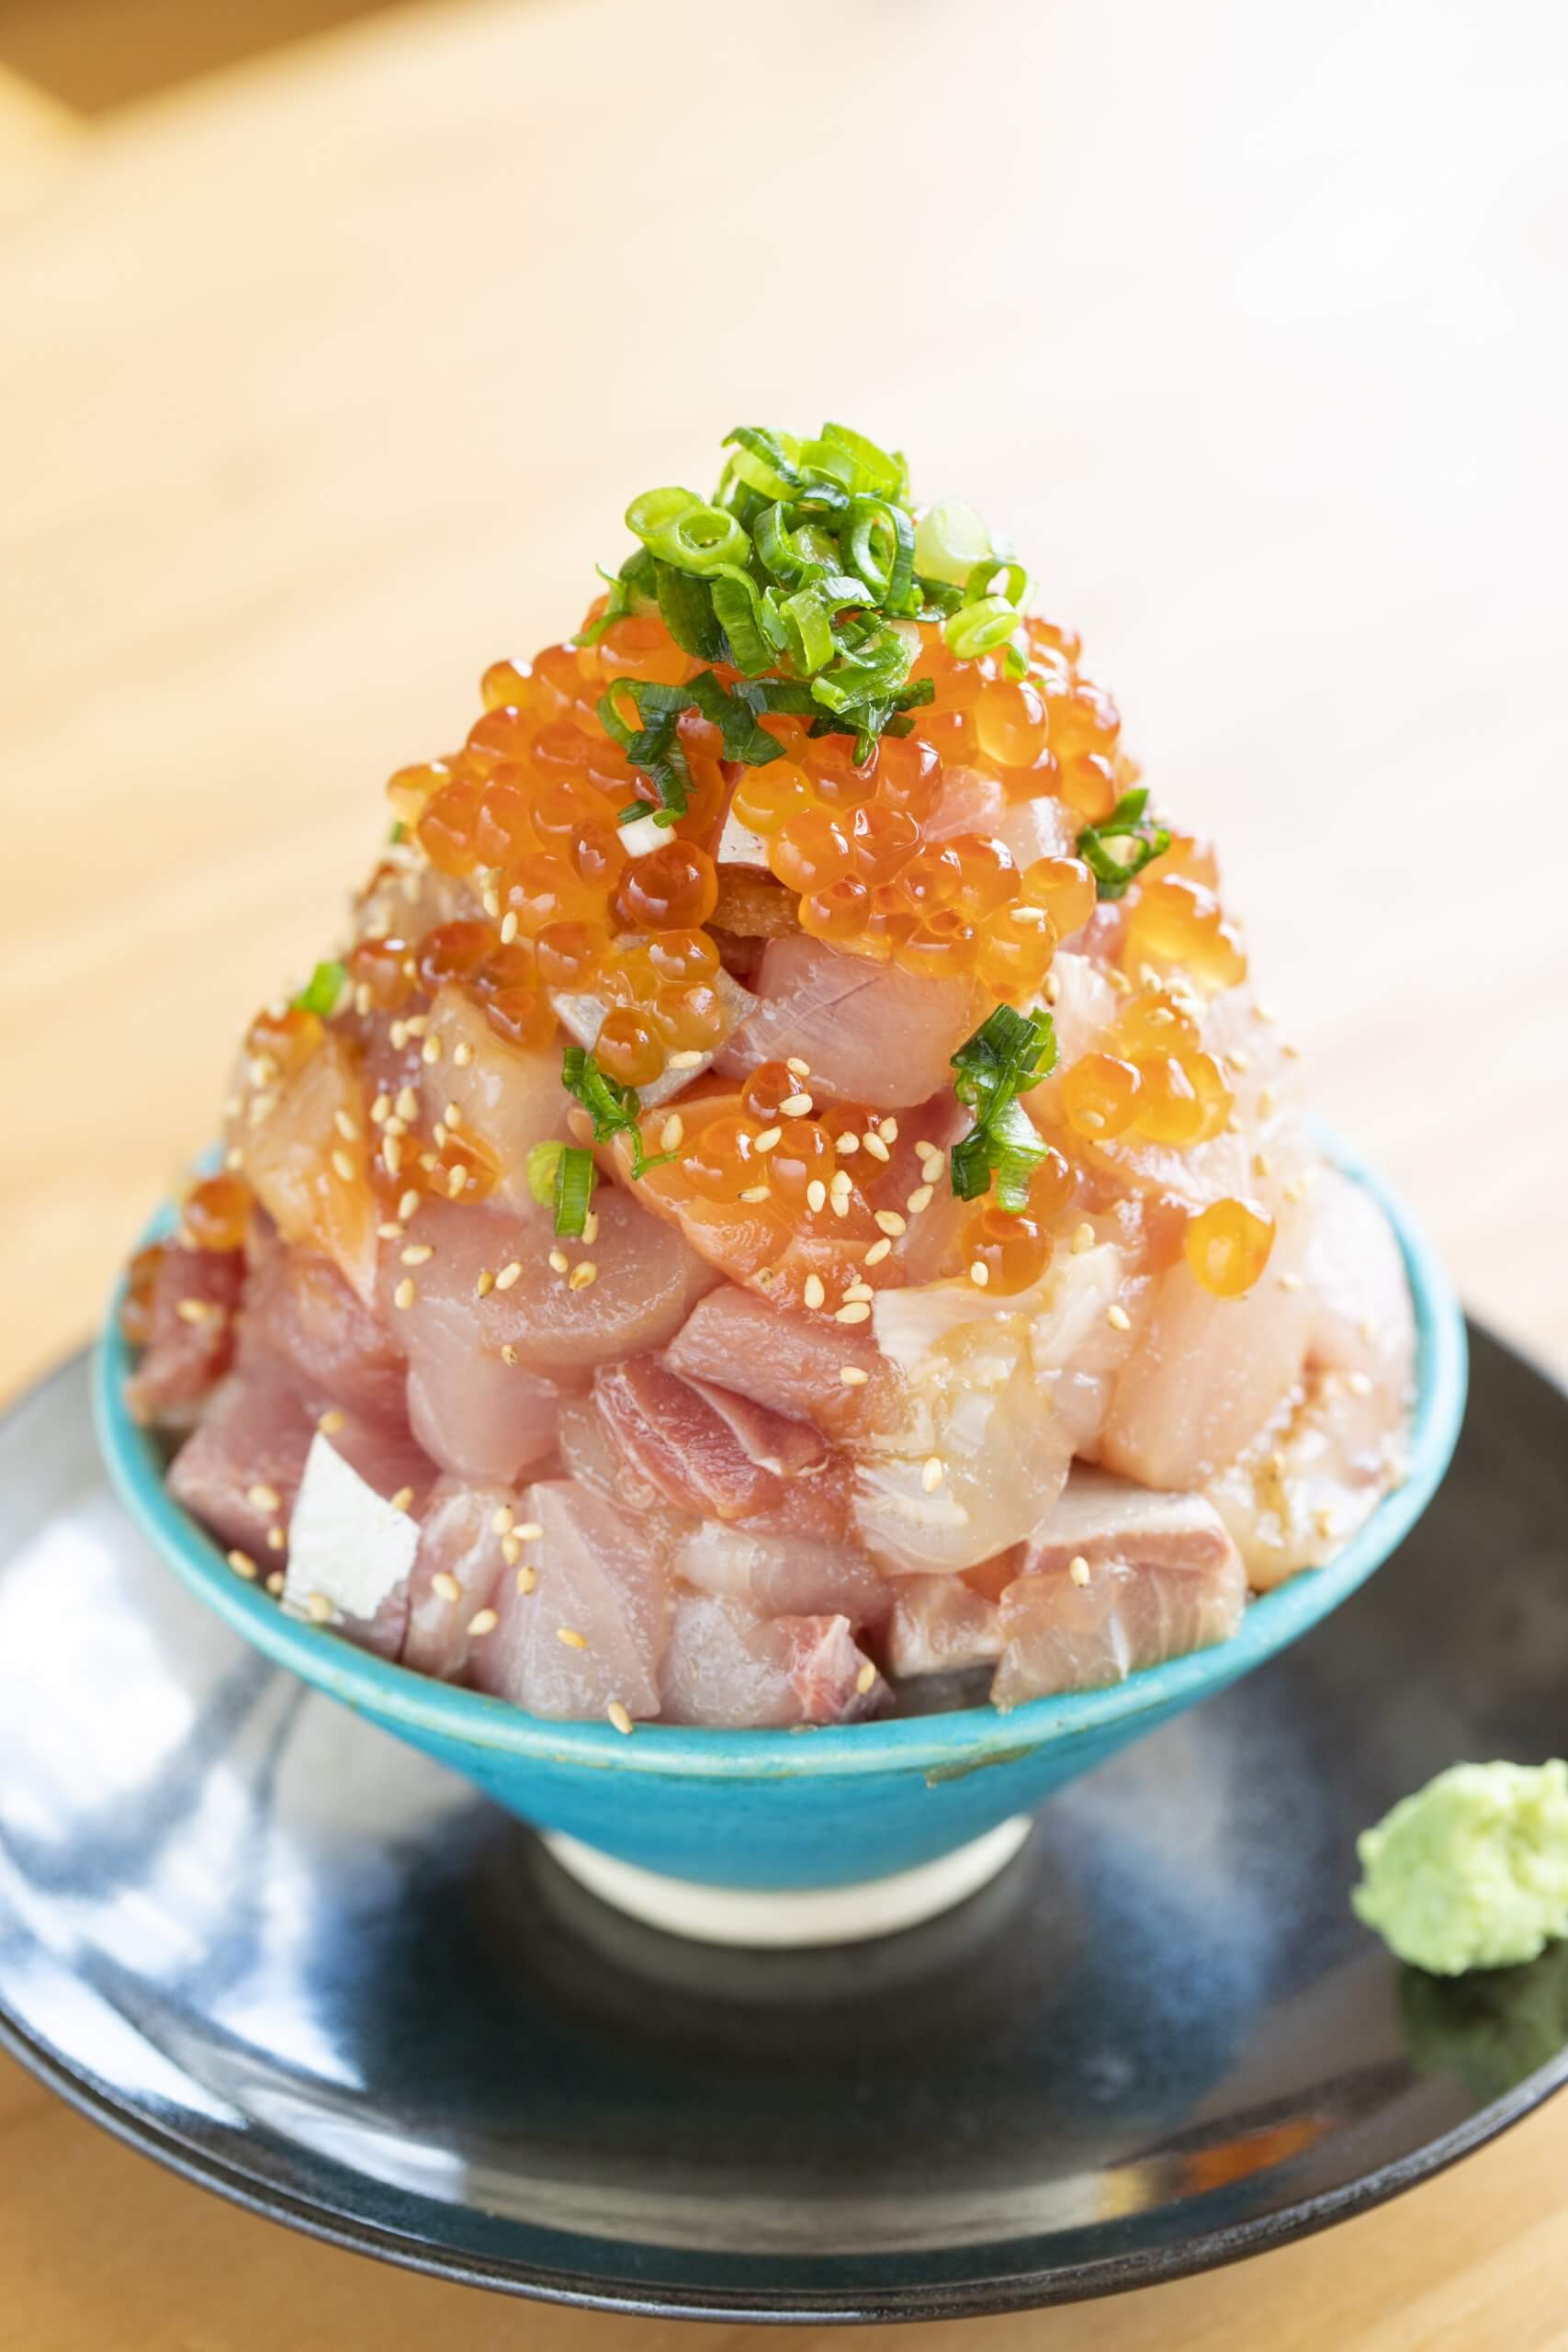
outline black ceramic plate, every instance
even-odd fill
[[[832,1953],[732,1955],[684,1945],[607,1915],[558,1873],[528,1833],[431,1765],[270,1667],[188,1595],[130,1532],[97,1467],[80,1362],[32,1392],[0,1431],[0,2032],[14,2052],[87,2113],[195,2180],[334,2242],[461,2280],[644,2312],[832,2320],[994,2312],[1146,2283],[1264,2248],[1384,2199],[1475,2146],[1538,2103],[1568,2075],[1568,1961],[1447,1985],[1400,1972],[1348,1914],[1355,1833],[1436,1769],[1462,1757],[1540,1758],[1562,1747],[1568,1622],[1568,1400],[1535,1371],[1477,1332],[1468,1422],[1446,1487],[1404,1550],[1301,1645],[1054,1800],[1009,1872],[957,1913],[903,1936]]]

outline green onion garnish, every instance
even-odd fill
[[[549,1205],[555,1201],[558,1169],[560,1157],[567,1148],[561,1141],[548,1140],[532,1147],[528,1153],[525,1165],[530,1195],[541,1205]]]
[[[394,820],[387,837],[389,845],[395,845],[401,842],[407,836],[407,825],[400,820]]]
[[[297,1008],[329,1019],[335,1010],[348,984],[348,974],[343,963],[334,960],[321,962],[317,965],[310,980],[294,1000]]]
[[[1009,1213],[1020,1214],[1027,1204],[1030,1182],[1049,1148],[1016,1099],[1050,1073],[1057,1055],[1051,1014],[1040,1010],[1025,1016],[1005,1004],[998,1007],[953,1057],[957,1098],[974,1113],[974,1125],[950,1153],[953,1193],[965,1200],[980,1197],[994,1188],[998,1205]]]
[[[711,670],[689,687],[651,690],[631,679],[613,683],[599,708],[606,727],[657,791],[661,807],[681,813],[689,782],[673,723],[681,707],[659,698],[686,696],[724,728],[726,758],[762,765],[781,750],[757,721],[765,710],[791,709],[809,718],[811,734],[849,733],[863,760],[883,733],[908,733],[911,710],[931,698],[931,681],[908,682],[919,644],[899,621],[943,621],[952,648],[964,660],[1001,646],[1008,674],[1022,674],[1028,660],[1018,634],[1026,576],[1021,566],[992,550],[988,532],[973,510],[950,501],[915,523],[905,461],[849,427],[829,422],[814,440],[745,425],[728,435],[725,470],[711,502],[680,486],[651,490],[632,502],[625,519],[641,544],[611,581],[606,610],[578,639],[595,643],[621,615],[658,610],[675,642],[693,658],[733,668],[744,683],[729,696]],[[778,699],[775,686],[799,689],[797,699]],[[731,705],[728,719],[712,705],[718,696]],[[637,712],[636,728],[625,715],[627,697]]]
[[[1145,818],[1148,790],[1142,786],[1121,797],[1110,816],[1100,824],[1084,828],[1077,836],[1077,853],[1095,876],[1100,899],[1118,899],[1145,867],[1170,847],[1169,830]],[[1123,855],[1104,846],[1112,840],[1133,844]]]
[[[637,1091],[624,1086],[600,1069],[592,1053],[574,1045],[564,1049],[562,1084],[586,1110],[592,1121],[595,1141],[603,1143],[624,1135],[633,1147],[633,1179],[640,1179],[649,1169],[669,1163],[675,1154],[645,1155],[639,1124],[641,1106]]]
[[[536,1203],[555,1209],[555,1232],[560,1236],[581,1237],[597,1177],[591,1150],[553,1139],[533,1146],[527,1156],[526,1172],[530,1193]]]

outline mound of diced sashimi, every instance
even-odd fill
[[[1088,1689],[1234,1634],[1251,1593],[1327,1561],[1403,1474],[1415,1334],[1400,1250],[1377,1204],[1323,1159],[1302,1117],[1292,1055],[1255,995],[1209,845],[1156,814],[1072,633],[1029,616],[1026,576],[964,506],[915,507],[901,460],[842,427],[811,439],[739,432],[713,500],[669,488],[627,510],[637,546],[576,636],[527,663],[497,662],[462,751],[393,776],[394,826],[338,955],[252,1023],[224,1114],[224,1166],[188,1191],[174,1237],[138,1256],[125,1295],[132,1411],[171,1438],[170,1490],[280,1604],[413,1669],[498,1695],[537,1715],[753,1727],[850,1722],[894,1707],[911,1679],[948,1675],[954,1702]]]

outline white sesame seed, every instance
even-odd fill
[[[807,1117],[813,1109],[813,1098],[807,1092],[797,1091],[784,1100],[780,1105],[781,1115],[792,1118]]]
[[[486,1607],[480,1609],[468,1622],[467,1630],[469,1636],[481,1637],[494,1630],[499,1622],[497,1611],[493,1608]]]
[[[254,1580],[258,1573],[254,1560],[242,1550],[235,1548],[229,1551],[226,1555],[227,1563],[235,1575],[247,1581]]]
[[[519,1523],[514,1531],[520,1540],[525,1543],[542,1540],[544,1531],[542,1523],[536,1521],[531,1521]]]
[[[922,1487],[926,1492],[933,1492],[942,1485],[945,1472],[945,1466],[940,1456],[932,1455],[926,1460],[922,1469],[921,1479]]]
[[[500,1352],[502,1363],[510,1367],[515,1367],[519,1361],[518,1351],[513,1343],[507,1341],[502,1345]]]
[[[512,1532],[514,1522],[514,1514],[511,1505],[503,1503],[493,1512],[491,1522],[493,1532],[500,1535]]]
[[[897,1140],[899,1133],[898,1123],[896,1116],[883,1116],[879,1122],[874,1120],[874,1125],[877,1125],[879,1132],[884,1140],[890,1144]]]
[[[400,1173],[401,1159],[401,1145],[396,1137],[388,1135],[383,1141],[381,1148],[381,1156],[388,1173],[394,1178]]]
[[[844,1130],[839,1134],[835,1140],[835,1151],[845,1158],[855,1155],[860,1148],[860,1137],[851,1130]]]
[[[389,1097],[384,1090],[375,1097],[370,1108],[369,1116],[372,1123],[379,1126],[390,1113],[391,1103]]]
[[[454,1603],[461,1598],[461,1589],[456,1577],[446,1571],[438,1571],[431,1577],[432,1589],[441,1599]]]
[[[773,1150],[782,1139],[782,1128],[775,1125],[759,1133],[754,1139],[753,1148],[759,1154],[765,1154]]]
[[[1106,1309],[1106,1322],[1113,1329],[1120,1332],[1125,1332],[1131,1329],[1131,1319],[1124,1309],[1117,1303],[1113,1303]]]
[[[1293,1204],[1298,1203],[1304,1198],[1308,1188],[1306,1179],[1298,1177],[1283,1188],[1283,1195],[1286,1200]]]
[[[869,1247],[865,1254],[864,1264],[869,1267],[882,1262],[891,1251],[893,1242],[888,1238],[884,1238]]]
[[[1089,1562],[1083,1555],[1074,1555],[1068,1566],[1068,1574],[1072,1581],[1079,1587],[1087,1586],[1091,1578]]]
[[[395,1019],[389,1025],[389,1042],[395,1051],[401,1051],[408,1043],[409,1033],[406,1022]]]
[[[468,1182],[468,1171],[466,1166],[460,1163],[453,1166],[448,1174],[446,1187],[448,1198],[455,1200],[460,1196]]]
[[[190,1325],[198,1325],[219,1318],[222,1311],[214,1302],[187,1296],[176,1302],[175,1312],[180,1319]]]
[[[330,1622],[333,1614],[333,1604],[327,1595],[315,1589],[307,1597],[306,1607],[307,1612],[311,1621],[320,1624]]]
[[[358,1140],[361,1131],[359,1125],[348,1114],[340,1108],[333,1113],[334,1125],[339,1134],[347,1141]]]
[[[345,1417],[342,1411],[334,1408],[323,1412],[319,1418],[317,1427],[320,1431],[330,1436],[341,1430],[345,1426]]]
[[[1266,1152],[1260,1149],[1254,1153],[1252,1164],[1254,1173],[1261,1178],[1268,1178],[1271,1172],[1271,1164]]]
[[[421,1051],[422,1061],[428,1066],[433,1066],[440,1060],[442,1050],[442,1041],[438,1035],[431,1035],[424,1039]]]
[[[804,1302],[808,1308],[820,1309],[825,1303],[826,1293],[824,1283],[818,1275],[814,1272],[807,1276],[803,1288]]]
[[[1097,1242],[1096,1231],[1092,1224],[1087,1220],[1082,1220],[1075,1227],[1071,1239],[1071,1252],[1075,1255],[1084,1254],[1094,1248]]]
[[[398,1204],[398,1216],[406,1222],[414,1216],[420,1204],[420,1196],[418,1192],[411,1189],[401,1193]]]
[[[875,1295],[872,1286],[863,1281],[857,1281],[847,1287],[844,1293],[844,1302],[849,1303],[859,1299],[873,1300]]]
[[[276,1489],[268,1484],[258,1483],[250,1487],[247,1491],[247,1502],[257,1510],[270,1513],[278,1511],[281,1507],[281,1498]]]
[[[457,1130],[462,1125],[462,1115],[460,1106],[454,1102],[448,1102],[445,1107],[443,1116],[446,1125],[449,1130]]]
[[[599,1218],[597,1211],[590,1209],[585,1212],[582,1237],[585,1242],[591,1245],[597,1241],[599,1231]]]
[[[869,1373],[862,1367],[846,1364],[840,1367],[840,1379],[841,1384],[847,1386],[856,1387],[865,1385],[869,1380]]]
[[[405,1084],[399,1091],[395,1100],[394,1107],[399,1117],[405,1121],[412,1121],[417,1117],[420,1106],[418,1094],[412,1085]]]
[[[786,1058],[785,1068],[793,1075],[803,1080],[810,1075],[808,1063],[798,1056]]]
[[[423,1264],[432,1259],[434,1253],[433,1246],[428,1244],[410,1244],[400,1252],[400,1262],[406,1266],[416,1266]]]
[[[632,1718],[623,1702],[617,1699],[610,1702],[606,1709],[607,1718],[615,1729],[623,1736],[630,1736],[634,1727]]]
[[[813,1212],[820,1213],[826,1205],[828,1195],[827,1187],[820,1179],[812,1179],[808,1184],[807,1195],[808,1206]]]
[[[705,1057],[699,1050],[686,1049],[671,1054],[668,1058],[668,1068],[679,1070],[695,1069],[703,1063]]]
[[[567,1626],[558,1626],[557,1630],[557,1639],[565,1645],[584,1652],[589,1646],[586,1637],[580,1632]]]
[[[428,1026],[428,1016],[423,1013],[407,1018],[406,1025],[409,1036],[416,1039],[423,1036]]]
[[[432,1130],[433,1139],[438,1148],[444,1147],[448,1139],[446,1127],[444,1122],[438,1120]]]
[[[382,1124],[384,1134],[395,1139],[401,1138],[408,1131],[409,1122],[402,1118],[389,1114]]]
[[[888,1209],[878,1209],[874,1214],[874,1221],[884,1235],[896,1238],[901,1236],[907,1229],[907,1219],[898,1213]]]
[[[525,1597],[534,1589],[537,1580],[536,1571],[532,1566],[525,1564],[517,1568],[514,1580],[516,1592]]]
[[[569,1288],[573,1292],[580,1292],[592,1284],[596,1279],[598,1271],[596,1263],[589,1259],[578,1262],[571,1270],[569,1279]]]
[[[516,940],[519,927],[518,917],[515,910],[510,910],[502,919],[500,927],[501,943],[504,945],[510,945]]]
[[[1314,1513],[1314,1530],[1320,1541],[1327,1541],[1332,1537],[1334,1531],[1334,1514],[1327,1505],[1320,1505]]]
[[[862,1146],[873,1158],[885,1164],[890,1161],[891,1154],[886,1144],[879,1134],[868,1130],[861,1136]]]
[[[1277,1097],[1274,1088],[1265,1085],[1259,1091],[1258,1099],[1258,1110],[1260,1116],[1266,1118],[1271,1117],[1277,1106]]]
[[[405,1310],[412,1306],[417,1295],[416,1287],[412,1278],[405,1276],[398,1284],[393,1294],[393,1304],[399,1309]]]
[[[1303,1285],[1303,1276],[1295,1272],[1288,1272],[1279,1277],[1279,1285],[1282,1290],[1291,1291],[1300,1290]]]
[[[515,1567],[522,1557],[522,1545],[520,1538],[513,1529],[509,1528],[501,1535],[501,1548],[503,1559],[508,1566]]]
[[[1366,1396],[1371,1393],[1373,1384],[1369,1374],[1362,1370],[1356,1370],[1347,1375],[1347,1385],[1352,1393],[1359,1396]]]
[[[388,1220],[377,1226],[378,1238],[386,1240],[396,1240],[401,1238],[405,1229],[402,1224],[395,1220]]]
[[[909,1216],[922,1215],[930,1205],[934,1193],[934,1186],[930,1181],[915,1188],[908,1197],[906,1206]]]
[[[274,1552],[280,1552],[286,1547],[287,1538],[284,1529],[279,1525],[275,1525],[267,1530],[265,1540],[267,1548]]]
[[[771,1197],[771,1187],[764,1182],[744,1189],[739,1196],[741,1203],[753,1204],[768,1201]]]
[[[857,1300],[836,1309],[834,1319],[841,1324],[856,1324],[869,1320],[872,1307],[863,1301]]]
[[[414,1497],[414,1490],[412,1486],[404,1485],[395,1491],[389,1499],[392,1508],[400,1511],[407,1512],[412,1506]]]
[[[353,1001],[355,1012],[362,1019],[369,1014],[372,1005],[372,994],[368,983],[361,981],[355,986]]]
[[[856,1679],[856,1692],[863,1696],[871,1690],[877,1679],[877,1669],[873,1660],[866,1658],[858,1671]]]
[[[661,1151],[672,1151],[678,1148],[683,1139],[683,1123],[679,1114],[672,1114],[664,1122],[660,1131],[659,1143]]]
[[[570,1262],[565,1252],[558,1248],[552,1248],[548,1253],[547,1262],[553,1272],[562,1275],[568,1272]]]
[[[265,1589],[271,1595],[276,1597],[281,1594],[285,1587],[286,1579],[284,1572],[280,1569],[269,1573],[265,1579]]]
[[[523,1271],[522,1262],[513,1259],[495,1275],[494,1288],[501,1292],[507,1292],[520,1280]]]
[[[459,1068],[468,1068],[474,1060],[474,1052],[471,1044],[466,1040],[461,1040],[455,1046],[453,1057],[456,1066]]]
[[[977,1260],[970,1263],[968,1270],[969,1278],[976,1286],[983,1288],[987,1286],[989,1278],[988,1268],[985,1262]]]
[[[499,893],[494,885],[486,887],[481,895],[481,903],[487,915],[492,920],[500,920],[500,901]]]

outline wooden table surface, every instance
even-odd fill
[[[1561,1369],[1568,1361],[1568,927],[1558,873],[1568,521],[1564,465],[1568,31],[1547,8],[1328,0],[1309,11],[997,0],[798,0],[786,11],[694,0],[422,8],[365,18],[116,107],[200,10],[72,5],[0,7],[0,1067],[8,1109],[0,1143],[0,1384],[15,1388],[82,1337],[142,1212],[210,1128],[230,1045],[253,1004],[312,961],[382,825],[381,777],[464,726],[480,665],[570,625],[634,489],[705,475],[730,424],[846,418],[911,450],[919,481],[1010,520],[1056,611],[1078,622],[1166,806],[1217,831],[1266,982],[1313,1060],[1319,1102],[1386,1170],[1435,1233],[1472,1306]],[[266,2347],[661,2344],[688,2331],[515,2308],[316,2247],[180,2186],[8,2072],[0,2075],[0,2342],[37,2352],[257,2352]],[[1077,2312],[935,2331],[932,2346],[1452,2347],[1568,2345],[1568,2101],[1386,2211],[1238,2269]],[[285,32],[333,11],[289,0]]]

